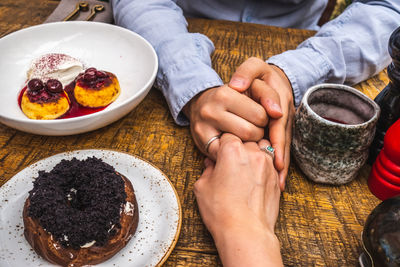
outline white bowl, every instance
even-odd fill
[[[113,25],[103,23],[75,21],[77,22],[59,22],[44,24],[23,29],[8,35],[0,39],[0,122],[12,128],[31,133],[45,135],[71,135],[91,131],[107,125],[119,119],[128,113],[142,101],[153,85],[158,67],[157,55],[151,45],[142,37],[126,29]],[[114,73],[120,82],[121,90],[120,96],[104,110],[92,114],[74,118],[53,120],[33,120],[26,117],[21,110],[18,104],[18,96],[27,79],[27,72],[32,61],[38,57],[48,53],[63,53],[81,60],[86,67],[94,67]]]

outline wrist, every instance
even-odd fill
[[[222,228],[220,232],[214,233],[212,234],[222,262],[224,266],[282,266],[282,261],[280,253],[280,246],[279,241],[274,232],[265,227],[260,227],[252,222],[245,225],[240,225]]]
[[[271,63],[268,63],[272,68],[280,77],[285,83],[288,87],[292,88],[291,83],[288,77],[284,71],[279,67],[278,66]]]
[[[287,88],[288,94],[289,92],[292,98],[293,100],[294,98],[294,94],[291,82],[285,72],[279,67],[278,66],[271,63],[268,63],[277,74],[284,83],[285,84],[285,88]]]
[[[190,109],[191,103],[193,99],[193,98],[185,104],[182,109],[183,114],[187,117],[186,118],[190,120],[190,113],[191,115]]]
[[[209,90],[209,88],[200,92],[193,97],[186,103],[182,109],[182,111],[189,120],[191,120],[191,116],[193,108],[194,105],[197,100],[202,94],[208,90]]]
[[[194,104],[199,97],[204,91],[202,91],[196,95],[185,104],[182,109],[183,114],[191,121],[191,116]]]
[[[229,239],[233,239],[240,238],[243,236],[259,236],[266,239],[273,241],[273,240],[277,240],[273,227],[269,227],[263,224],[257,220],[247,220],[241,223],[233,218],[230,218],[231,223],[225,222],[216,223],[209,229],[216,243],[219,242],[223,243],[229,241]]]

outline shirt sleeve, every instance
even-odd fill
[[[337,18],[323,25],[314,37],[309,38],[298,46],[296,50],[290,50],[270,58],[266,61],[281,68],[290,80],[293,90],[296,106],[300,103],[302,97],[308,88],[318,83],[343,83],[351,85],[362,81],[384,69],[391,61],[388,51],[388,41],[391,34],[399,25],[400,17],[400,0],[380,0],[371,1],[365,0],[353,3]]]
[[[129,29],[137,33],[142,36],[152,44],[158,56],[159,64],[159,68],[156,79],[156,86],[161,89],[166,99],[173,117],[178,125],[187,125],[188,121],[181,111],[185,104],[192,98],[200,92],[209,88],[224,84],[218,74],[212,69],[210,56],[214,49],[213,43],[204,35],[197,33],[189,33],[187,29],[187,23],[180,8],[172,0],[112,0],[114,16],[116,24]]]

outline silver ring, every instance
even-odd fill
[[[214,136],[209,139],[207,143],[206,143],[204,148],[205,148],[206,153],[208,153],[209,146],[210,146],[212,142],[220,138],[221,136],[221,134]]]
[[[267,154],[271,156],[273,161],[275,157],[275,149],[271,146],[266,146],[268,147],[259,148]]]

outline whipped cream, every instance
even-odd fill
[[[84,248],[88,248],[94,245],[96,241],[94,240],[92,241],[87,243],[79,247]]]
[[[67,197],[68,201],[71,201],[72,199],[71,193],[74,193],[76,196],[77,190],[73,188],[71,188],[70,191],[71,192],[67,194]]]
[[[130,216],[133,216],[134,214],[134,205],[130,202],[127,201],[124,208],[124,213]]]
[[[115,225],[114,223],[108,231],[109,233],[115,226]]]
[[[60,81],[64,87],[70,83],[76,78],[79,73],[83,72],[83,64],[77,59],[65,54],[59,54],[53,53],[51,54],[46,54],[38,58],[32,62],[30,68],[27,73],[28,80],[35,78],[41,79],[44,83],[45,82],[50,79],[56,79]]]

